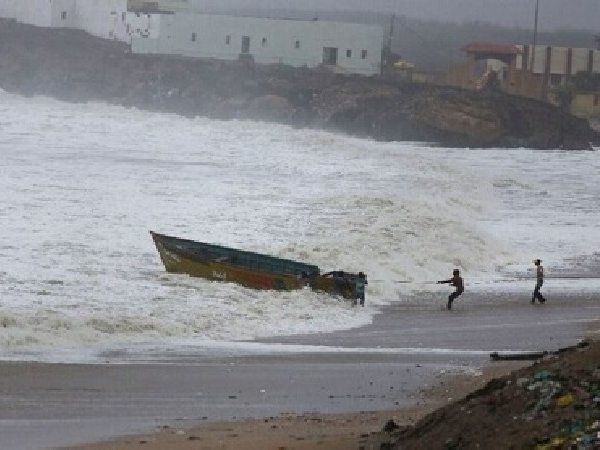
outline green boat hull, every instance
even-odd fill
[[[350,299],[357,299],[355,286],[352,280],[356,275],[346,273],[344,278],[321,275],[317,266],[236,249],[163,235],[150,231],[151,235],[166,270],[171,273],[180,273],[215,281],[233,282],[249,288],[290,291],[308,286],[315,290]]]

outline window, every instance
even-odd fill
[[[600,103],[600,95],[596,94],[594,96],[594,100],[593,102],[594,106],[598,106]]]
[[[126,20],[126,12],[122,12],[121,16],[122,18],[122,22],[125,22]]]
[[[230,45],[231,41],[231,35],[227,35],[225,41],[226,45]]]
[[[352,50],[348,49],[346,51],[346,56],[347,58],[351,58],[352,56]]]
[[[300,49],[300,42],[301,41],[297,40],[295,42],[295,47],[296,49]]]
[[[362,59],[366,59],[367,57],[367,50],[365,50],[363,49],[361,53],[361,57]]]
[[[263,37],[261,42],[261,46],[263,47],[267,47],[267,38],[265,37]]]
[[[66,11],[62,11],[61,14],[61,20],[66,20],[67,18],[67,13]]]
[[[197,34],[194,32],[193,34],[192,32],[191,39],[192,42],[196,42],[197,38]]]

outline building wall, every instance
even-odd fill
[[[13,16],[17,21],[41,27],[49,27],[52,23],[52,5],[51,0],[32,0],[28,1],[15,1],[10,5],[13,9],[11,16]]]
[[[128,38],[126,41],[130,43],[133,38],[145,38],[153,42],[157,42],[157,39],[160,35],[160,27],[162,14],[149,14],[129,12],[127,14],[127,21],[126,30]]]
[[[550,70],[550,74],[562,75],[567,74],[567,59],[568,49],[563,47],[552,47],[551,52]]]
[[[568,74],[568,64],[567,64],[569,49],[565,47],[551,47],[550,75],[574,75],[578,72],[588,70],[588,61],[590,49],[584,48],[573,48],[571,52],[572,56],[571,65],[571,73]],[[535,53],[535,66],[532,73],[540,74],[544,74],[546,69],[547,51],[548,46],[536,46]],[[600,50],[593,50],[593,73],[600,73]],[[516,69],[522,70],[524,66],[523,56],[519,55],[517,59]],[[529,51],[529,63],[526,67],[531,67],[532,55],[533,52]],[[525,45],[518,45],[521,50],[525,49]]]
[[[338,48],[337,68],[343,72],[369,75],[379,73],[383,38],[382,27],[376,26],[319,21],[301,21],[235,17],[231,16],[184,13],[162,15],[159,37],[153,39],[133,37],[132,47],[133,53],[158,53],[227,60],[237,60],[242,52],[242,40],[245,35],[251,39],[249,53],[255,62],[263,64],[279,63],[298,67],[302,66],[317,67],[323,62],[323,47]]]
[[[204,8],[204,4],[200,5],[193,5],[190,0],[128,0],[127,2],[129,11],[138,11],[143,12],[148,9],[149,5],[153,11],[157,6],[159,11],[165,12],[182,11],[201,11],[201,8]]]
[[[129,42],[130,38],[127,32],[127,0],[0,0],[0,17],[13,18],[20,22],[42,27],[75,28],[83,30],[95,36],[108,39],[114,39]]]
[[[2,0],[0,3],[0,18],[16,19],[17,15],[17,6],[20,0]]]
[[[576,94],[571,104],[571,112],[575,115],[588,118],[592,117],[596,118],[600,118],[600,91],[595,93],[580,93]]]
[[[579,72],[588,70],[588,61],[589,49],[581,48],[575,48],[572,52],[572,73],[575,74]]]
[[[107,39],[115,39],[123,41],[129,40],[126,32],[127,12],[127,0],[105,0],[101,1],[95,0],[76,0],[77,20],[78,27],[95,36]]]

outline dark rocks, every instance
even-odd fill
[[[390,433],[400,428],[394,421],[390,419],[384,426],[382,430],[384,432]]]

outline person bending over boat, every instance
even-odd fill
[[[457,268],[453,272],[453,277],[448,280],[438,281],[437,284],[450,284],[456,288],[455,292],[451,293],[448,298],[447,309],[451,311],[453,301],[458,297],[464,292],[464,283],[462,277],[460,277],[460,272]]]

